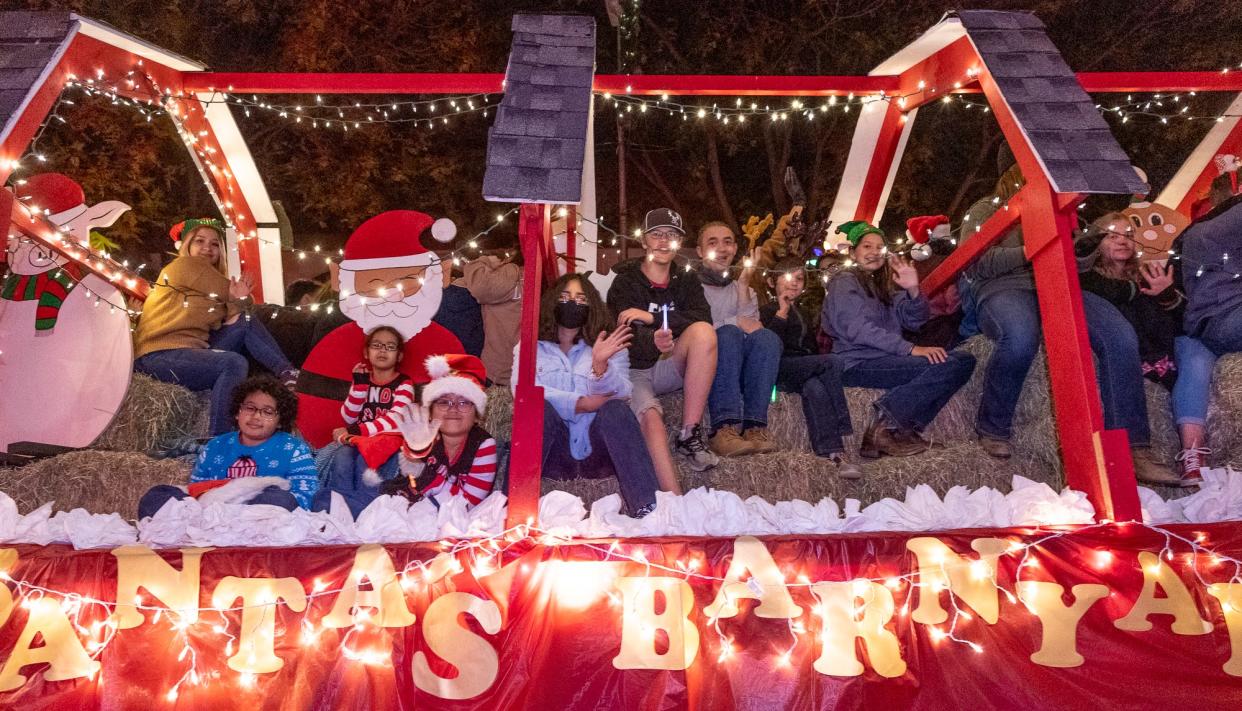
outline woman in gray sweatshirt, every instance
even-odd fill
[[[919,435],[959,388],[969,380],[976,362],[973,356],[936,347],[916,346],[902,337],[902,329],[915,330],[929,318],[929,304],[919,289],[917,274],[909,261],[887,252],[882,231],[860,220],[839,225],[837,231],[846,235],[854,265],[833,278],[828,285],[821,318],[823,329],[833,338],[833,353],[844,361],[843,385],[887,389],[886,394],[875,402],[876,416],[864,434],[859,455],[871,458],[887,455],[908,456],[924,452],[931,445]]]

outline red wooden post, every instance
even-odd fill
[[[1051,388],[1067,486],[1086,492],[1099,517],[1115,520],[1141,520],[1142,514],[1125,430],[1104,430],[1102,408],[1084,312],[1071,235],[1077,224],[1076,199],[1064,200],[1046,185],[1028,185],[1023,192],[1022,223],[1026,252],[1034,268]]]
[[[576,261],[576,246],[577,234],[576,227],[577,217],[576,206],[570,205],[566,207],[566,245],[565,258],[567,267],[566,269],[567,273],[574,273],[579,271]]]
[[[510,453],[507,526],[511,527],[537,519],[540,490],[544,404],[543,389],[534,383],[539,317],[539,303],[551,224],[550,205],[522,204],[519,217],[519,239],[525,262],[519,359],[516,380],[512,426],[512,445]]]

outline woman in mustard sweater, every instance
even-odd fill
[[[249,365],[242,353],[247,353],[278,376],[291,388],[298,374],[261,323],[243,312],[253,284],[249,274],[230,280],[224,255],[224,227],[218,219],[190,219],[173,227],[170,234],[178,245],[178,256],[161,271],[146,300],[135,333],[135,371],[194,390],[211,390],[211,435],[217,435],[230,430],[229,399],[234,388],[246,378]]]

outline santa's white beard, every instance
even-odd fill
[[[439,308],[442,296],[441,282],[442,278],[438,267],[432,267],[424,273],[425,283],[419,291],[411,296],[402,298],[400,290],[392,289],[383,297],[363,296],[354,292],[352,276],[342,270],[341,277],[342,294],[349,294],[339,299],[339,307],[344,315],[357,323],[364,333],[368,333],[381,326],[388,326],[397,330],[407,341],[429,325]]]

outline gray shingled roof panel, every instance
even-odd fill
[[[71,21],[70,12],[19,11],[4,12],[0,24],[0,40],[9,39],[35,40],[39,39],[60,41],[67,32]]]
[[[1035,153],[1039,158],[1055,188],[1061,192],[1125,194],[1147,192],[1148,188],[1136,175],[1127,155],[1114,138],[1091,98],[1078,83],[1075,75],[1047,36],[1043,24],[1031,13],[982,10],[963,10],[957,15]]]
[[[47,66],[69,34],[72,26],[72,18],[69,12],[12,11],[0,13],[0,131],[7,127],[29,93],[34,89]]]
[[[505,93],[489,133],[487,164],[483,187],[484,199],[503,202],[578,203],[581,199],[581,185],[595,62],[595,26],[592,17],[573,15],[515,15],[512,25],[514,32],[505,82]]]

